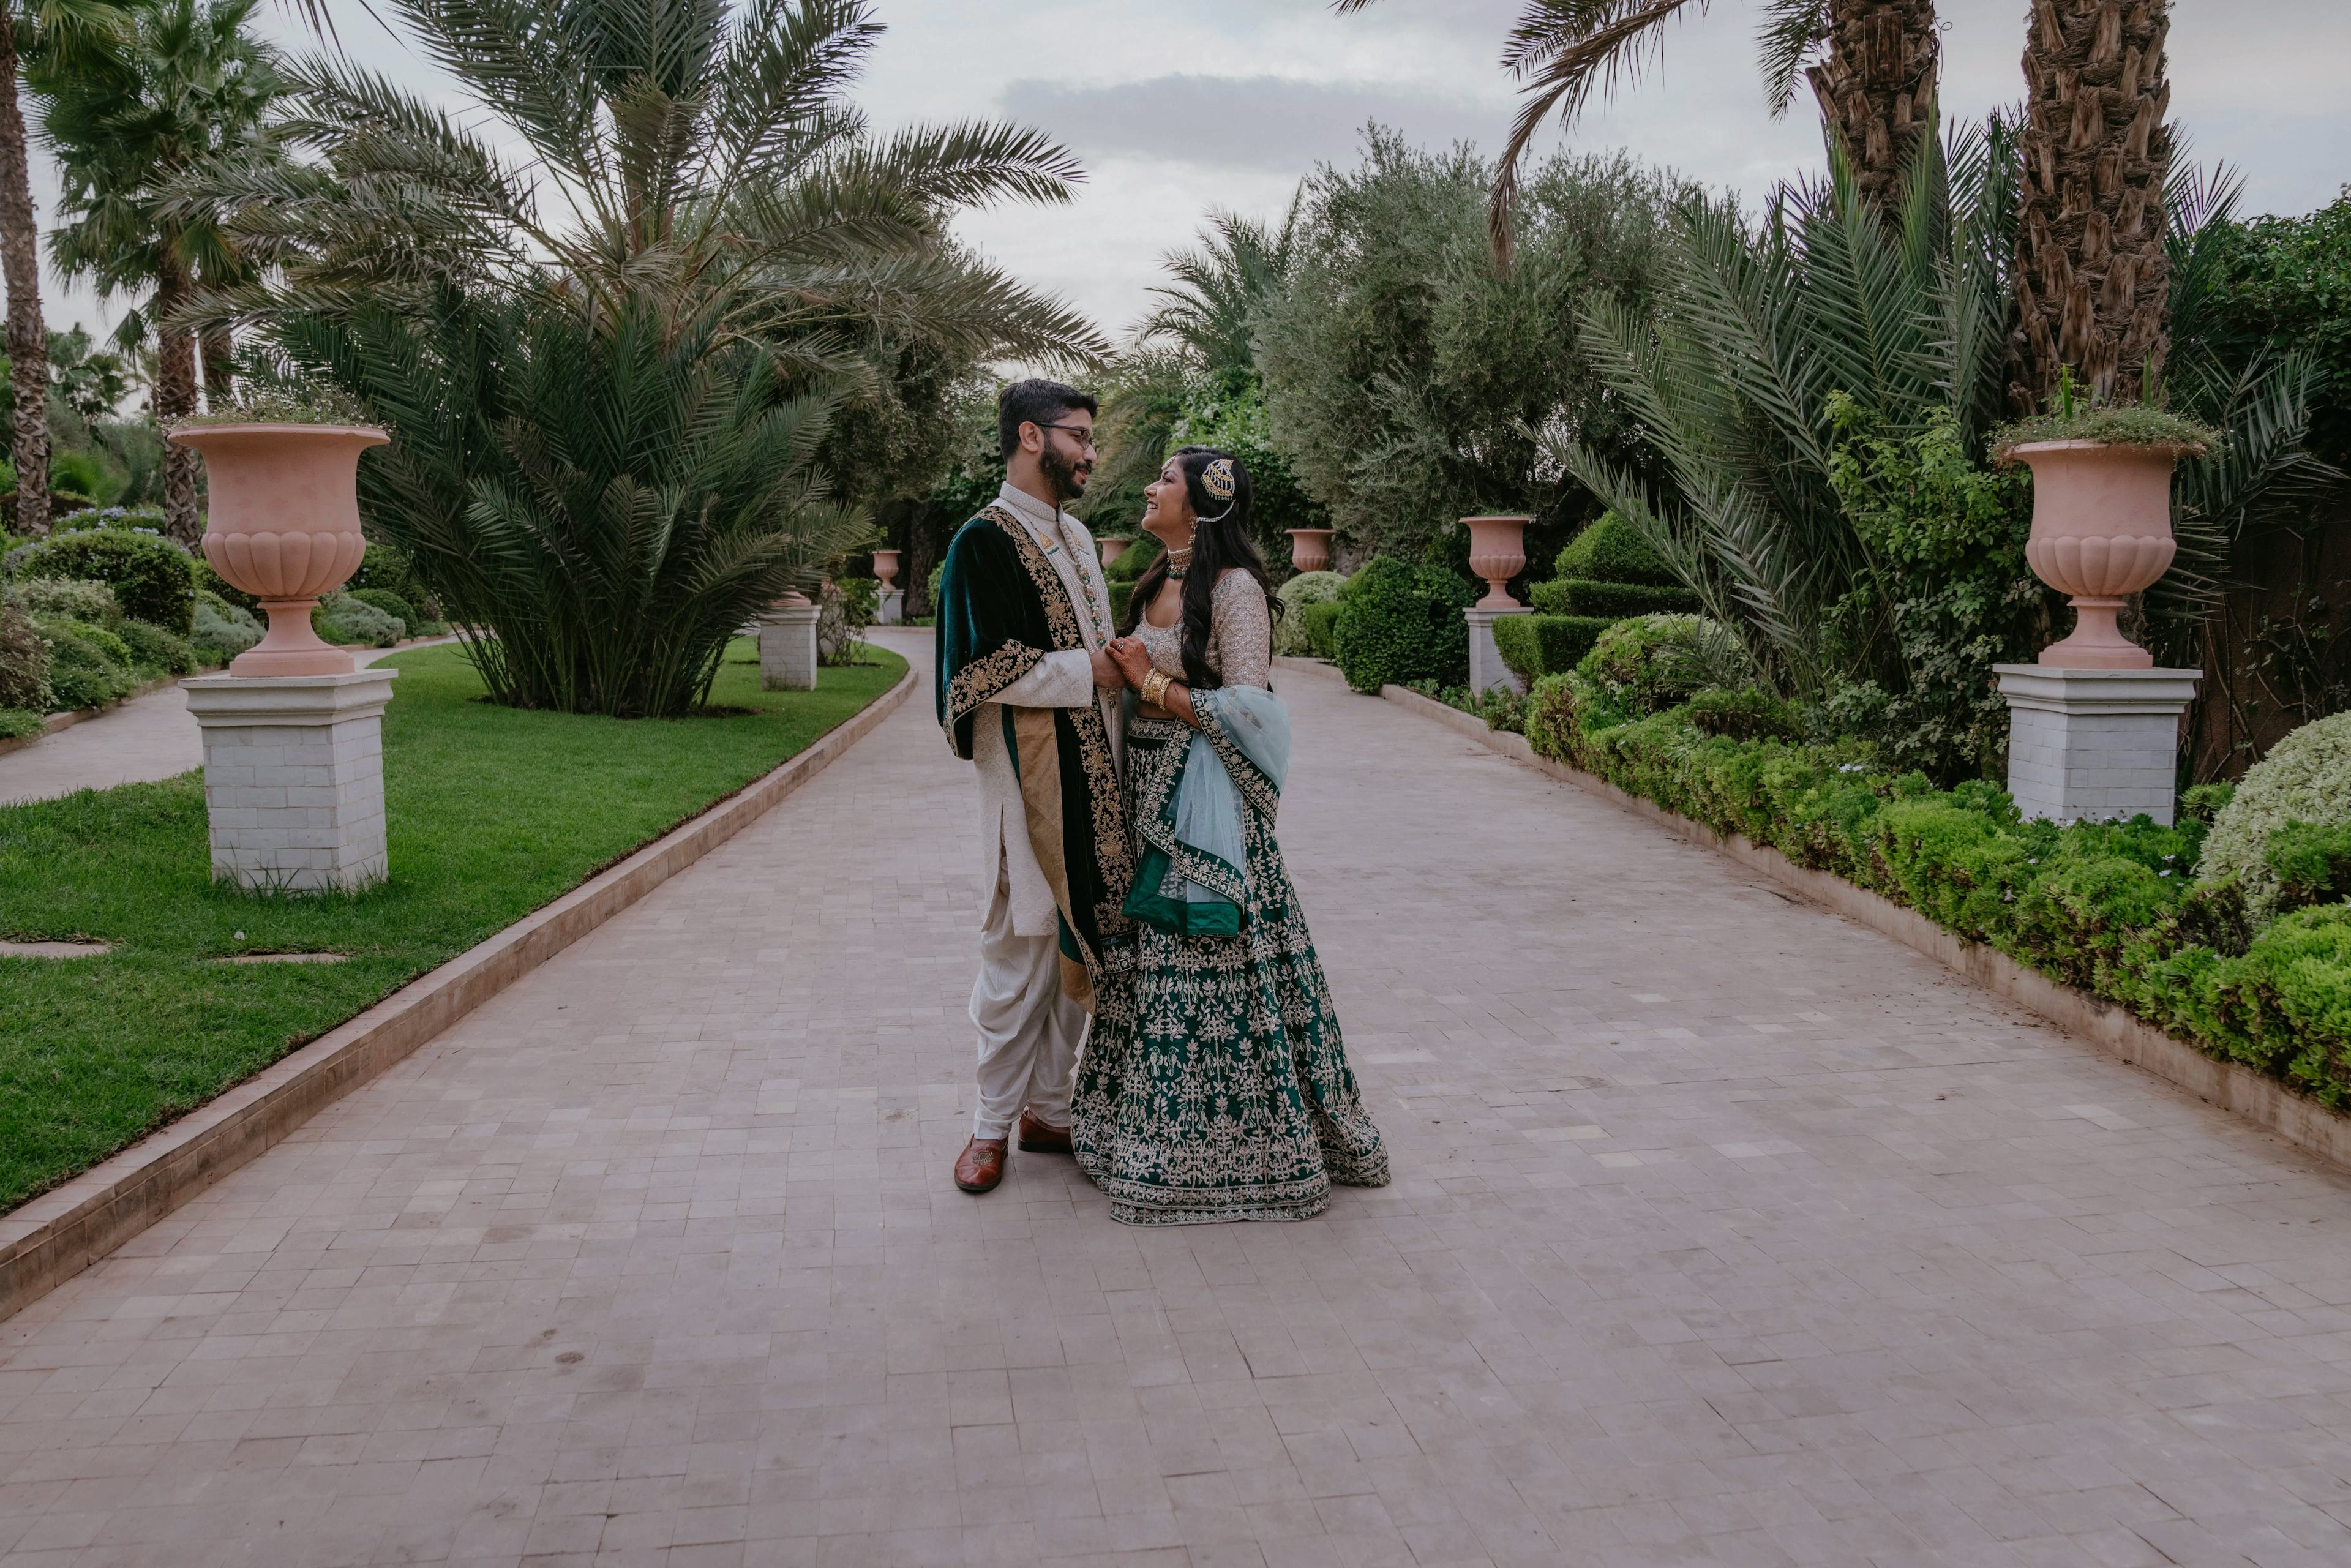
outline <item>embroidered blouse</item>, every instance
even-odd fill
[[[1270,690],[1271,619],[1263,591],[1249,571],[1229,569],[1219,580],[1212,595],[1210,634],[1205,662],[1226,685],[1247,685]],[[1158,628],[1145,615],[1135,627],[1155,668],[1183,681],[1185,673],[1181,653],[1182,622]]]

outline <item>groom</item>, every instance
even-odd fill
[[[1104,650],[1113,634],[1108,590],[1091,533],[1061,507],[1082,494],[1094,460],[1094,398],[1058,382],[1031,379],[1010,383],[998,397],[998,434],[1008,476],[997,499],[960,528],[946,549],[936,622],[936,716],[958,758],[974,762],[981,805],[982,900],[980,967],[968,1009],[978,1038],[978,1096],[971,1139],[953,1167],[956,1186],[983,1194],[1001,1182],[1015,1126],[1022,1151],[1069,1154],[1071,1082],[1087,1014],[1096,1009],[1097,983],[1132,959],[1129,924],[1119,913],[1134,873],[1117,770],[1123,677]]]

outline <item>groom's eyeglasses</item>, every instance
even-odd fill
[[[1096,449],[1091,427],[1083,427],[1067,423],[1038,423],[1036,427],[1042,431],[1065,431],[1077,434],[1081,449],[1091,451]]]

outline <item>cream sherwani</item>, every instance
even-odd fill
[[[1122,739],[1120,692],[1095,689],[1090,656],[1113,636],[1109,594],[1093,538],[1082,523],[1007,483],[997,499],[1026,526],[1067,590],[1086,649],[1049,652],[1028,673],[978,709],[972,728],[973,763],[979,785],[982,908],[981,966],[971,995],[970,1016],[978,1036],[978,1100],[973,1124],[976,1138],[1005,1138],[1024,1109],[1056,1127],[1068,1125],[1071,1085],[1087,1019],[1083,1009],[1061,991],[1057,941],[1060,919],[1054,895],[1029,842],[1020,787],[1004,737],[1001,706],[1074,707],[1092,702],[1101,706],[1115,757]]]

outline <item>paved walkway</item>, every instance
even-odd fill
[[[1300,758],[1283,831],[1398,1178],[1304,1225],[1124,1230],[1066,1160],[1019,1155],[1003,1190],[972,1200],[947,1182],[972,1104],[964,1000],[976,922],[968,788],[917,699],[762,823],[144,1238],[0,1328],[0,1552],[12,1564],[669,1563],[1630,1564],[2335,1564],[2351,1557],[2351,1183],[2059,1035],[1877,936],[1790,902],[1713,856],[1384,704],[1292,679]]]
[[[201,732],[187,710],[184,694],[173,685],[128,702],[110,712],[47,736],[31,746],[0,756],[0,806],[48,799],[82,789],[165,779],[203,766]],[[404,649],[350,649],[361,667]],[[455,639],[436,639],[408,643],[413,648]]]

